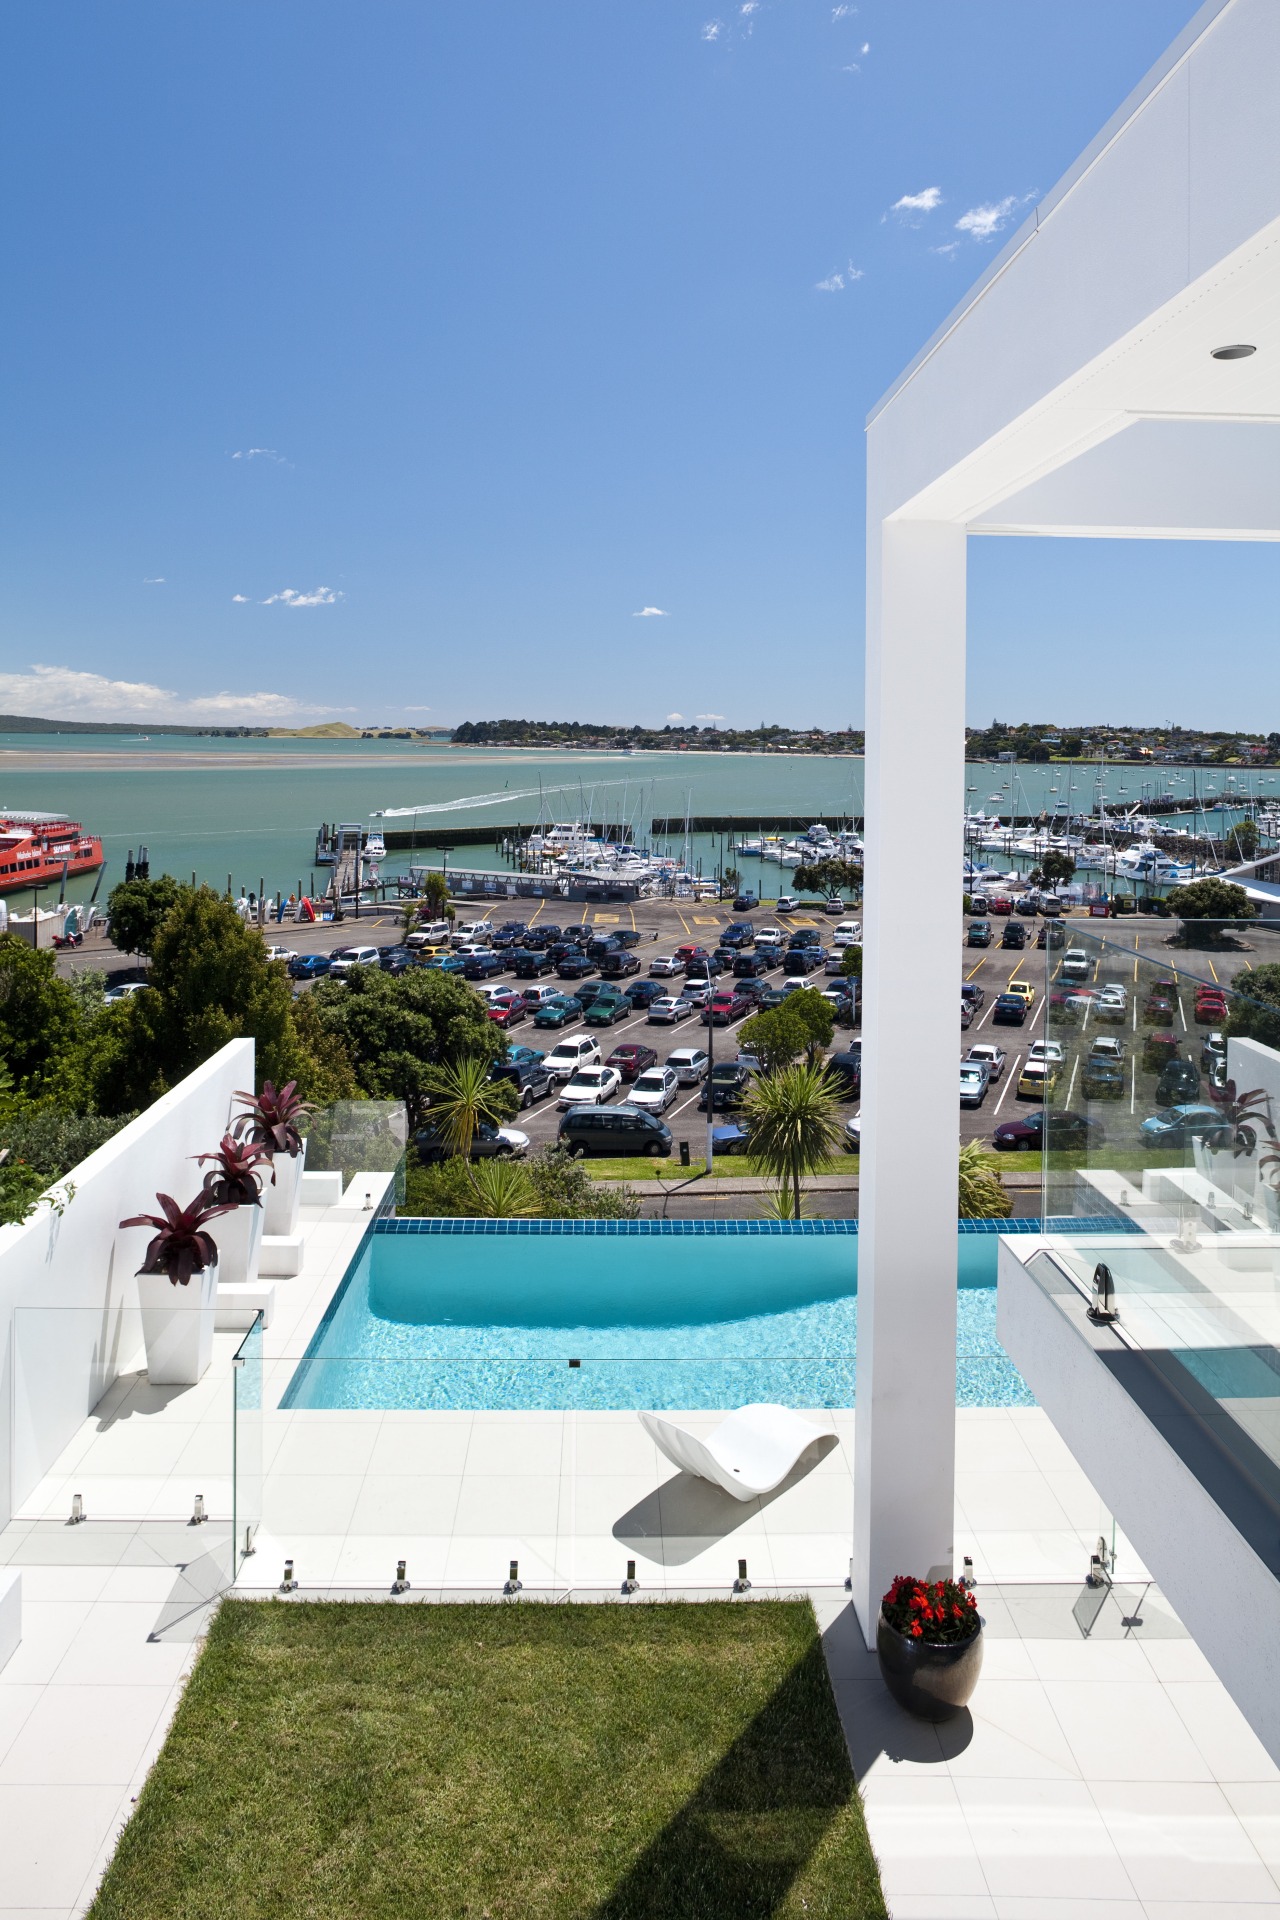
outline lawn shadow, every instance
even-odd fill
[[[856,1794],[854,1782],[834,1703],[820,1641],[816,1640],[685,1803],[592,1914],[591,1920],[765,1920],[775,1914],[832,1825]],[[884,1913],[882,1905],[867,1906],[868,1915]]]
[[[745,1502],[691,1473],[679,1471],[630,1508],[613,1524],[612,1535],[619,1543],[664,1566],[685,1564],[735,1532],[802,1481],[819,1461],[840,1442],[837,1433],[823,1433],[806,1450],[784,1481],[769,1493]]]

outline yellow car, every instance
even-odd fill
[[[1018,1097],[1046,1101],[1051,1100],[1058,1086],[1061,1070],[1055,1063],[1029,1059],[1022,1068],[1017,1085]]]
[[[427,944],[418,949],[419,959],[424,962],[431,959],[447,957],[451,951],[450,947],[446,944]]]
[[[1016,978],[1009,981],[1005,990],[1006,992],[1020,995],[1024,1000],[1029,1011],[1034,1002],[1036,995],[1036,989],[1030,982]]]

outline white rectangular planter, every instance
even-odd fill
[[[301,1185],[306,1156],[306,1140],[299,1155],[276,1154],[272,1163],[275,1176],[275,1184],[267,1183],[263,1190],[264,1232],[272,1236],[289,1236],[297,1233],[301,1194]]]
[[[255,1205],[241,1205],[210,1224],[209,1230],[218,1250],[218,1270],[222,1284],[250,1284],[257,1278],[264,1227],[264,1211],[262,1203]]]
[[[216,1261],[193,1277],[186,1287],[173,1284],[167,1275],[139,1274],[137,1280],[149,1381],[154,1385],[193,1385],[199,1381],[211,1362],[215,1327],[218,1266]]]

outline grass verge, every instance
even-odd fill
[[[303,1915],[314,1920],[675,1920],[884,1920],[886,1911],[810,1605],[805,1602],[563,1606],[227,1603],[219,1611],[167,1739],[90,1911],[91,1920],[258,1920],[262,1914]]]

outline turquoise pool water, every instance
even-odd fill
[[[368,1235],[291,1380],[282,1404],[300,1408],[712,1408],[765,1400],[801,1407],[853,1405],[856,1345],[857,1223],[811,1221],[798,1231],[747,1223],[608,1223],[608,1231],[583,1232],[597,1223],[387,1221]],[[995,1336],[995,1234],[974,1232],[958,1236],[957,1404],[973,1406],[1031,1405],[1032,1398]]]

